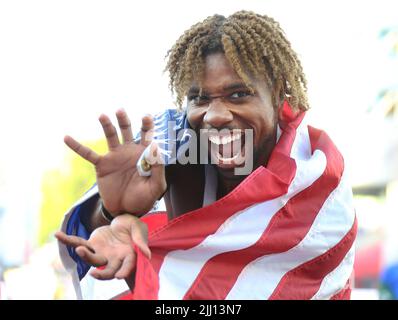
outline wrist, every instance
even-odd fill
[[[107,222],[111,223],[113,219],[117,216],[116,214],[112,214],[109,210],[107,210],[103,203],[102,199],[100,202],[100,208],[99,208],[101,215]]]

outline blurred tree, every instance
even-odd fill
[[[49,241],[55,231],[59,229],[64,214],[73,204],[79,198],[96,182],[95,173],[93,165],[81,158],[72,151],[69,148],[63,163],[60,167],[46,171],[43,176],[42,183],[42,203],[40,213],[38,240],[39,246]],[[82,143],[103,155],[107,149],[105,139],[95,141]]]

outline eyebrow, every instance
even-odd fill
[[[233,83],[226,86],[221,89],[224,91],[231,91],[239,89],[249,89],[249,86],[242,82],[236,82],[238,83]],[[194,86],[189,89],[188,94],[189,95],[195,94],[199,93],[200,89],[199,87],[195,86]],[[203,93],[207,93],[206,90],[203,90]]]
[[[247,85],[244,83],[240,82],[238,83],[234,83],[230,85],[228,85],[224,87],[223,86],[223,91],[230,91],[238,89],[249,89],[249,86],[252,86],[250,85],[252,84]]]

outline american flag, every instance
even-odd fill
[[[142,218],[149,226],[149,246],[153,255],[150,260],[137,249],[137,266],[134,292],[118,297],[124,299],[340,299],[350,299],[350,277],[353,271],[354,255],[354,246],[357,230],[357,222],[352,200],[352,190],[347,177],[342,156],[326,133],[306,124],[305,113],[294,116],[286,103],[283,109],[283,121],[280,125],[281,134],[267,165],[259,167],[228,195],[209,205],[168,221],[165,213],[158,213]]]
[[[352,199],[352,192],[344,166],[343,158],[326,133],[307,125],[304,112],[295,117],[287,103],[284,104],[277,142],[266,167],[261,166],[241,183],[233,192],[209,205],[169,221],[165,212],[153,214],[141,218],[149,225],[149,243],[152,253],[150,262],[137,248],[136,286],[134,292],[117,295],[118,299],[346,299],[350,297],[350,276],[353,271],[354,247],[357,225]],[[60,243],[60,252],[63,264],[71,274],[78,298],[99,299],[110,298],[127,289],[123,280],[100,281],[85,275],[90,268],[75,253],[73,249]],[[77,235],[87,239],[89,234],[80,221],[80,213],[86,210],[85,206],[98,196],[98,188],[94,185],[67,213],[61,228],[65,233]],[[156,130],[161,133],[155,138],[168,142],[167,129],[170,120],[175,122],[177,131],[187,129],[185,114],[168,110],[155,118]],[[190,139],[177,142],[177,158],[180,144],[188,143]],[[171,146],[165,143],[164,148]]]

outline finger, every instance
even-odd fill
[[[120,145],[120,144],[117,132],[111,121],[108,116],[107,116],[103,114],[99,117],[99,120],[102,126],[104,133],[105,134],[109,149],[113,149]]]
[[[136,244],[139,249],[143,252],[145,256],[149,259],[151,258],[151,252],[149,248],[147,238],[148,240],[148,228],[146,224],[142,222],[137,219],[132,225],[131,234],[133,242]]]
[[[89,245],[88,241],[80,237],[71,235],[68,235],[61,231],[59,231],[55,233],[55,237],[60,241],[66,245],[72,246],[72,247],[76,248],[81,246],[86,247],[93,252],[94,252],[94,249]]]
[[[88,161],[94,165],[95,165],[99,162],[100,156],[88,147],[84,146],[71,137],[69,136],[65,136],[64,139],[65,144],[71,149],[83,158]]]
[[[167,186],[165,171],[164,159],[162,158],[158,160],[157,159],[157,163],[155,165],[151,165],[151,178],[150,176],[151,189],[155,192],[159,192],[157,198],[166,192]]]
[[[81,258],[87,263],[93,266],[97,267],[106,265],[108,261],[107,260],[103,255],[89,251],[87,247],[83,246],[78,246],[80,247],[76,248],[76,252],[79,256]]]
[[[102,269],[96,269],[91,271],[90,274],[97,279],[102,280],[109,280],[114,278],[117,271],[119,270],[122,263],[122,260],[118,258],[114,258],[109,260],[105,268],[101,270]]]
[[[119,270],[115,275],[116,278],[119,279],[124,279],[129,277],[134,270],[136,261],[135,254],[131,254],[126,257],[125,257],[121,266]]]
[[[153,118],[151,115],[147,115],[142,118],[141,134],[141,138],[140,143],[145,146],[147,146],[151,143],[153,136],[154,123]]]
[[[161,194],[165,193],[164,192],[167,188],[167,184],[165,174],[165,166],[163,165],[156,165],[151,167],[151,174],[152,172],[151,178],[153,181],[155,185],[153,188],[153,190],[162,190]]]
[[[154,141],[153,141],[150,146],[149,149],[145,155],[145,160],[152,166],[161,165],[165,162],[161,154],[159,145]]]
[[[123,140],[124,143],[131,143],[133,140],[133,135],[131,127],[131,123],[129,118],[125,110],[121,109],[116,112],[116,115]]]

